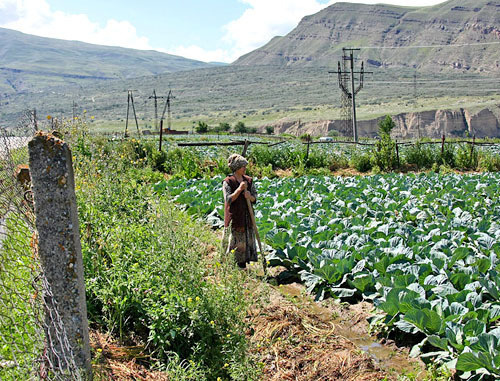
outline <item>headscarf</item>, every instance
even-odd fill
[[[233,172],[234,172],[243,167],[248,165],[248,161],[242,156],[238,154],[232,154],[228,159],[228,165]]]

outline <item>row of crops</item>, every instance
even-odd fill
[[[429,142],[420,142],[414,145],[399,145],[397,150],[394,140],[385,140],[373,145],[356,146],[352,144],[334,143],[308,145],[298,140],[293,140],[278,142],[276,140],[268,141],[261,139],[248,147],[247,155],[252,165],[250,169],[251,175],[261,177],[273,177],[276,170],[291,170],[297,176],[308,174],[328,174],[334,171],[350,168],[363,172],[379,173],[392,170],[409,171],[430,169],[436,172],[449,172],[453,169],[468,170],[500,171],[500,144],[481,146],[464,143],[426,144]],[[188,139],[190,143],[208,143],[200,139],[184,138],[170,139],[163,144],[161,153],[158,149],[158,142],[151,140],[132,140],[133,149],[137,159],[146,160],[154,168],[163,172],[188,178],[227,173],[226,158],[232,153],[241,153],[243,145],[205,146],[177,146],[181,142]],[[231,143],[230,138],[225,137],[208,138],[209,142]],[[234,144],[241,144],[242,138],[234,139]]]
[[[373,325],[395,337],[403,337],[414,344],[412,354],[444,363],[460,371],[463,378],[477,379],[500,378],[500,227],[499,174],[443,175],[433,174],[407,175],[392,174],[361,177],[312,177],[269,179],[265,178],[255,181],[259,195],[255,213],[260,233],[274,250],[267,257],[271,265],[284,265],[290,274],[297,276],[318,299],[328,296],[349,300],[371,300],[380,313],[372,318]],[[193,215],[206,216],[215,224],[222,218],[221,176],[206,180],[172,180],[155,185],[157,192],[168,192]]]

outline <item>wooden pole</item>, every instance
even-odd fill
[[[129,90],[128,94],[127,105],[127,112],[126,121],[125,132],[124,137],[127,138],[128,136],[128,125],[129,117],[130,101],[130,97],[131,95]]]
[[[266,276],[267,270],[267,264],[264,253],[262,249],[262,246],[259,234],[257,227],[254,213],[252,205],[249,199],[246,199],[247,205],[249,212],[252,224],[259,247],[259,248],[261,255],[262,264],[264,273],[264,276]]]
[[[307,147],[306,158],[305,158],[307,162],[309,155],[310,145],[311,141],[311,137],[309,136],[307,136]]]
[[[399,150],[397,140],[396,142],[396,149],[397,161],[397,165],[399,169],[400,166],[400,161],[399,154]]]
[[[133,110],[136,126],[139,136],[140,134],[140,133],[137,117],[135,109],[135,107],[132,92],[130,96],[131,98],[132,108]]]
[[[159,151],[162,151],[162,143],[163,127],[163,120],[160,120],[160,130],[159,147]]]
[[[471,146],[470,160],[471,166],[473,163],[473,156],[475,141],[475,135],[473,135],[473,138]]]
[[[443,133],[442,138],[441,154],[442,158],[444,155],[444,148],[445,140],[445,136]]]
[[[249,145],[249,143],[248,139],[245,139],[244,147],[243,149],[242,156],[245,157],[246,157],[246,153]]]

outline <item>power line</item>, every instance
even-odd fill
[[[468,82],[466,83],[473,82],[493,82],[500,81],[500,78],[486,78],[482,79],[466,79],[444,80],[417,80],[416,82],[417,84],[434,83],[447,83]],[[392,84],[412,84],[416,81],[369,81],[371,82],[367,82],[367,84],[387,84],[385,83]]]
[[[438,45],[434,45],[400,46],[367,46],[359,47],[359,49],[404,49],[427,48],[460,47],[471,46],[492,45],[496,45],[500,44],[500,42],[486,42],[482,43],[478,43],[458,44]]]

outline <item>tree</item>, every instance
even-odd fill
[[[243,122],[240,121],[236,123],[234,128],[235,132],[240,133],[247,133],[247,128]]]
[[[207,123],[202,121],[198,121],[198,123],[196,127],[195,128],[196,132],[202,134],[200,133],[204,133],[208,132],[208,125]]]
[[[382,138],[384,134],[389,135],[392,130],[396,125],[390,115],[386,115],[386,117],[378,123],[379,129],[379,136]]]
[[[377,166],[382,170],[391,170],[395,168],[397,164],[396,147],[395,141],[391,138],[390,133],[395,126],[396,126],[394,122],[388,114],[384,119],[379,122],[379,134],[380,140],[376,143],[375,148],[373,152],[372,158],[373,164]]]
[[[218,127],[219,132],[220,131],[222,131],[226,132],[230,130],[231,128],[230,124],[226,122],[221,122]]]
[[[274,134],[274,127],[272,126],[267,126],[266,125],[265,130],[268,135]]]

